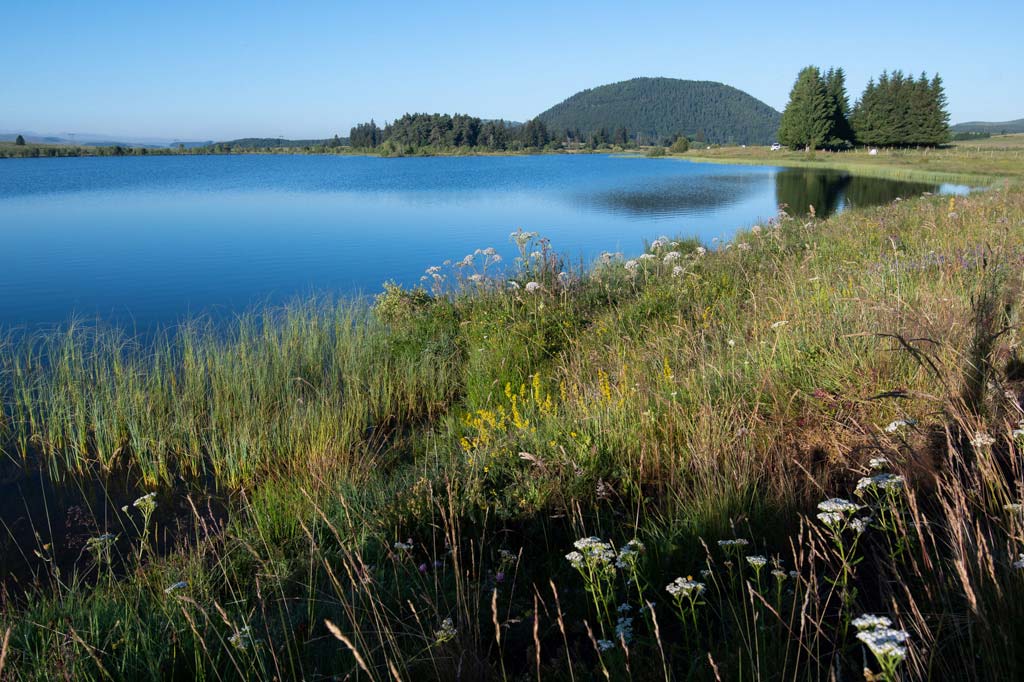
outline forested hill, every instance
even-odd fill
[[[967,122],[954,125],[951,129],[953,133],[987,133],[995,135],[1001,134],[1024,133],[1024,119],[1002,122]]]
[[[781,114],[761,101],[735,88],[717,82],[684,80],[668,78],[636,78],[582,91],[537,116],[552,133],[577,130],[586,135],[602,130],[612,132],[624,127],[634,139],[638,132],[646,143],[666,141],[681,133],[698,142],[720,143],[759,144],[774,142]]]

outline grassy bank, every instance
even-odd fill
[[[6,344],[0,352],[7,467],[35,466],[47,480],[100,486],[101,494],[67,503],[59,495],[32,524],[35,540],[17,547],[27,567],[4,582],[1,675],[15,679],[561,679],[784,680],[859,679],[865,667],[888,679],[1012,679],[1024,676],[1024,546],[1021,479],[1024,381],[1021,313],[1024,195],[1014,183],[968,197],[920,197],[822,220],[780,216],[723,244],[700,245],[683,235],[656,241],[644,258],[626,262],[613,255],[586,271],[572,269],[536,235],[515,234],[522,256],[510,280],[490,278],[496,264],[486,250],[428,273],[422,292],[389,287],[373,306],[312,300],[244,318],[227,330],[197,324],[145,348],[112,332],[83,329]],[[888,618],[892,628],[873,629],[857,619],[866,613]],[[76,527],[61,547],[50,542],[53,527]],[[983,174],[981,160],[959,170]]]
[[[1024,177],[1024,135],[1004,135],[983,140],[955,143],[939,149],[879,149],[874,156],[867,147],[841,152],[818,151],[810,153],[785,149],[774,151],[767,147],[719,147],[708,149],[696,149],[672,156],[701,162],[732,163],[843,170],[862,175],[903,180],[913,180],[927,182],[952,182],[985,186],[996,180]]]

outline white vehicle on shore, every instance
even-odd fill
[[[777,143],[773,143],[770,147],[771,151],[778,151],[782,148],[781,144]]]

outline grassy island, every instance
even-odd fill
[[[1008,680],[1024,677],[1024,307],[1024,169],[1018,148],[997,148],[994,140],[943,150],[806,155],[741,148],[693,151],[684,156],[757,163],[831,163],[832,167],[984,177],[989,188],[964,197],[920,196],[822,219],[785,212],[722,243],[701,244],[684,234],[659,237],[634,261],[610,253],[587,269],[570,266],[541,235],[516,232],[520,261],[501,265],[487,249],[426,272],[422,289],[387,286],[375,302],[308,301],[243,317],[228,328],[195,322],[144,346],[116,331],[79,328],[0,344],[2,472],[24,471],[48,502],[25,525],[5,529],[0,668],[1,679],[780,680],[871,679]]]

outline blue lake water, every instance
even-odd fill
[[[427,267],[493,245],[509,262],[517,253],[508,236],[517,228],[540,232],[563,254],[589,262],[603,251],[640,254],[645,242],[662,235],[728,239],[735,230],[774,216],[780,203],[799,213],[813,203],[820,216],[852,204],[880,203],[924,192],[961,192],[966,188],[853,177],[840,173],[598,155],[408,158],[389,159],[347,156],[238,155],[0,160],[0,329],[31,329],[65,323],[72,318],[102,319],[150,330],[198,313],[218,316],[311,293],[373,294],[387,278],[414,285]]]

